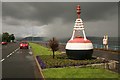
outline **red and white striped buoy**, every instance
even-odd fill
[[[80,6],[78,4],[77,9],[77,13],[78,19],[76,19],[75,24],[73,31],[73,33],[71,39],[67,42],[66,47],[66,53],[68,57],[68,58],[75,59],[90,59],[92,56],[93,50],[93,46],[91,41],[86,38],[84,27],[82,19],[80,19],[80,12],[81,14],[80,10]],[[78,34],[81,30],[83,33],[83,37],[79,36],[79,34]]]

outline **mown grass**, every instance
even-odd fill
[[[40,44],[33,43],[29,43],[32,48],[32,50],[34,54],[34,55],[38,56],[39,55],[52,55],[53,54],[51,50],[51,49],[43,47],[44,46],[40,46]],[[55,55],[57,54],[61,54],[61,53],[57,51],[56,50]]]
[[[42,71],[44,76],[46,77],[44,78],[117,78],[120,76],[116,73],[112,72],[111,71],[99,68],[100,69],[96,68],[90,68],[92,67],[82,68],[70,67],[66,67],[64,68],[57,68],[45,69]]]

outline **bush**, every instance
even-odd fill
[[[49,40],[49,45],[53,53],[53,58],[55,57],[55,53],[54,55],[55,51],[57,51],[59,48],[59,43],[57,39],[53,37],[53,38]]]
[[[108,62],[108,61],[100,59],[92,58],[94,59],[88,60],[74,60],[68,59],[66,54],[58,54],[60,55],[56,55],[56,56],[53,60],[52,55],[40,55],[38,59],[39,63],[40,62],[42,69],[47,68],[55,68],[62,67],[75,66],[84,66],[88,64],[102,63]]]

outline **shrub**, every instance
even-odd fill
[[[53,53],[59,49],[58,46],[59,48],[59,44],[57,39],[53,37],[53,38],[49,40],[49,45],[52,50],[53,54],[53,59],[54,59],[55,54]]]
[[[60,54],[55,56],[57,57],[53,59],[52,56],[53,55],[46,55],[48,56],[44,55],[38,56],[41,57],[37,59],[41,60],[38,62],[41,62],[42,66],[42,68],[55,68],[62,67],[75,66],[86,66],[88,64],[101,63],[108,62],[106,61],[101,60],[103,59],[98,59],[94,58],[96,59],[86,60],[74,60],[68,59],[66,56],[68,55],[64,54]]]

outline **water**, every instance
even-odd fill
[[[118,51],[116,50],[120,50],[120,46],[110,45],[108,45],[108,49]],[[95,44],[93,44],[94,48],[99,48],[103,49],[105,47],[103,45]]]
[[[108,40],[108,49],[117,51],[120,50],[120,46],[118,44],[118,37],[109,37]],[[93,42],[93,47],[95,48],[99,48],[103,49],[104,48],[103,41],[103,37],[87,37],[90,41],[91,39],[92,44]],[[60,43],[66,44],[66,43],[70,38],[69,39],[67,38],[59,41],[62,42]]]
[[[118,37],[109,37],[108,40],[108,49],[113,50],[117,50],[115,51],[120,50],[120,46],[118,44]],[[94,48],[102,48],[100,49],[104,48],[103,41],[102,43],[103,38],[101,37],[90,37],[89,39],[92,41]]]

